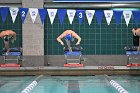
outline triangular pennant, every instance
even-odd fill
[[[2,21],[5,22],[8,14],[9,8],[7,7],[2,7],[0,8],[0,12],[2,19]]]
[[[20,8],[12,8],[11,6],[10,11],[10,12],[12,19],[13,23],[14,23],[18,13],[19,9]]]
[[[57,11],[57,9],[47,9],[50,20],[50,21],[52,25],[55,18]]]
[[[28,8],[19,8],[19,11],[21,18],[23,24],[26,17],[28,10]]]
[[[72,24],[76,11],[77,10],[67,10],[67,13],[70,24]]]
[[[66,15],[66,9],[59,9],[58,12],[58,16],[61,24],[62,24]]]
[[[108,25],[110,25],[111,20],[113,15],[113,11],[111,10],[104,10],[104,14]]]
[[[45,20],[47,14],[47,10],[45,9],[38,9],[40,17],[42,24],[44,24],[44,20]]]
[[[123,11],[113,11],[114,13],[114,15],[117,25],[120,23]]]
[[[83,19],[85,15],[85,10],[77,10],[76,12],[79,22],[80,26],[82,23]]]
[[[95,13],[95,15],[97,19],[98,24],[99,26],[101,22],[103,17],[103,11],[101,10],[96,10]]]
[[[132,11],[134,20],[136,25],[137,28],[138,26],[138,24],[140,20],[140,11]]]
[[[89,27],[91,23],[95,13],[95,10],[86,10],[86,16],[88,21]]]
[[[38,9],[36,8],[29,8],[29,12],[33,23],[35,22],[38,12]]]
[[[127,27],[131,18],[132,12],[132,11],[123,11],[123,14]]]

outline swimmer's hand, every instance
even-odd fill
[[[140,50],[139,46],[137,49],[137,52],[139,52]]]
[[[6,52],[5,55],[8,55],[10,53]]]
[[[76,46],[80,44],[78,41],[76,44]]]
[[[62,45],[64,45],[64,43],[62,42],[59,43]]]
[[[13,39],[11,41],[13,44],[15,40]]]

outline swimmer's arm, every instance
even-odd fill
[[[57,40],[61,45],[65,45],[64,44],[61,39],[65,36],[62,34],[57,38]]]
[[[15,39],[16,41],[16,33],[14,32],[12,36],[14,41]]]
[[[73,36],[79,40],[77,42],[76,45],[79,45],[81,41],[81,37],[74,32],[73,35]]]
[[[133,27],[132,31],[134,36],[136,36],[136,31]]]
[[[13,44],[16,39],[16,33],[14,32],[12,36],[12,39],[11,41]]]
[[[13,34],[13,39],[16,40],[16,33]]]

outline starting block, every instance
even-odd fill
[[[125,47],[127,58],[127,65],[125,66],[130,67],[135,67],[140,66],[140,51],[137,51],[138,47],[139,46],[127,46],[129,47]]]
[[[2,51],[3,59],[4,61],[3,62],[0,66],[1,67],[20,67],[21,65],[20,66],[20,61],[22,61],[22,57],[21,59],[22,53],[22,49],[20,48],[10,48],[10,50],[7,56],[6,51],[4,48]]]
[[[81,67],[85,66],[81,63],[82,59],[82,56],[81,47],[79,48],[75,47],[77,48],[72,48],[72,52],[66,49],[65,51],[64,49],[65,62],[64,67]]]

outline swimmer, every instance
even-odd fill
[[[6,31],[2,31],[0,34],[0,39],[1,37],[4,41],[4,47],[6,51],[6,54],[7,56],[10,50],[9,48],[10,44],[9,46],[10,42],[10,40],[13,44],[16,39],[16,33],[14,31],[10,30],[4,30]]]
[[[138,51],[140,51],[140,28],[134,29],[133,27],[132,32],[134,36],[139,36],[139,46],[137,50]]]
[[[57,40],[61,45],[65,45],[64,44],[62,40],[64,37],[67,44],[69,51],[72,52],[72,48],[70,47],[70,43],[74,41],[74,37],[75,38],[78,40],[76,44],[74,45],[79,45],[81,41],[81,40],[80,36],[73,31],[71,30],[65,30],[57,39]]]

